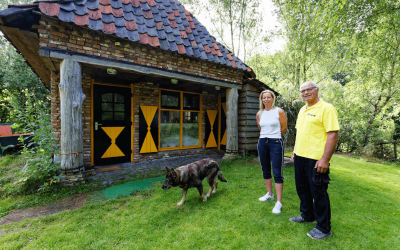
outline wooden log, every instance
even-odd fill
[[[259,131],[258,126],[239,126],[238,131],[241,132],[255,132]]]
[[[251,137],[253,138],[247,137],[242,137],[244,138],[239,138],[239,145],[244,144],[252,144],[256,143],[257,145],[259,138],[260,137]]]
[[[247,137],[257,137],[257,139],[260,135],[260,132],[240,132],[238,133],[240,138]]]
[[[239,122],[241,120],[256,120],[256,114],[241,114],[243,115],[239,115],[238,118]],[[240,113],[240,110],[239,111]]]
[[[252,103],[246,102],[248,103],[239,103],[238,108],[241,109],[245,109],[243,108],[250,109],[259,109],[259,104],[257,103]]]
[[[239,99],[239,103],[246,103],[248,102],[253,103],[257,103],[259,106],[259,99],[255,97],[243,96],[245,97],[240,97]]]
[[[60,155],[61,161],[61,171],[68,172],[82,168],[84,164],[83,159],[83,141],[82,118],[82,109],[83,103],[86,97],[82,91],[81,71],[81,67],[78,62],[70,60],[62,60],[60,67],[60,82],[59,86],[60,96],[61,130],[61,151]]]
[[[253,126],[257,126],[257,122],[255,118],[252,120],[253,119],[245,120],[239,120],[238,125],[241,126],[247,126],[245,125]]]
[[[256,144],[241,144],[240,146],[239,144],[239,149],[255,150],[257,150],[258,145]]]
[[[236,89],[231,88],[226,90],[226,120],[227,137],[226,152],[229,153],[237,153],[238,151],[238,110],[237,106],[238,100],[238,90]]]
[[[239,97],[243,97],[247,96],[259,98],[260,94],[260,92],[248,91],[243,91],[241,92]]]
[[[259,110],[260,109],[239,109],[238,114],[243,115],[241,114],[245,115],[248,114],[252,115],[256,115]]]
[[[393,142],[394,150],[394,159],[397,159],[397,149],[396,142]]]

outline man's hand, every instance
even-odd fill
[[[294,162],[294,152],[292,152],[291,157],[291,162]]]
[[[317,168],[317,172],[322,174],[327,172],[329,168],[329,162],[334,152],[338,139],[338,131],[331,131],[327,133],[327,142],[326,142],[324,154],[321,159],[316,162],[315,168]]]
[[[327,172],[329,168],[329,161],[326,160],[322,158],[316,162],[315,168],[317,168],[317,173],[321,173],[323,174]]]

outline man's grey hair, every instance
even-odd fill
[[[300,87],[300,89],[305,86],[311,84],[312,84],[314,88],[318,88],[317,84],[313,81],[306,81],[308,82],[304,82]]]

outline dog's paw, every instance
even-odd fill
[[[216,189],[215,188],[212,192],[212,193],[216,193]]]
[[[205,196],[204,195],[203,202],[206,202],[207,200],[207,196]]]
[[[179,202],[178,204],[177,202],[177,206],[179,206],[183,205],[183,202]]]

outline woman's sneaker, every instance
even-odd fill
[[[267,194],[262,197],[259,198],[259,201],[266,201],[270,200],[273,201],[274,199],[274,195],[269,195],[268,191]]]
[[[274,208],[273,207],[272,213],[277,214],[281,213],[281,210],[282,206],[281,202],[277,201]]]

